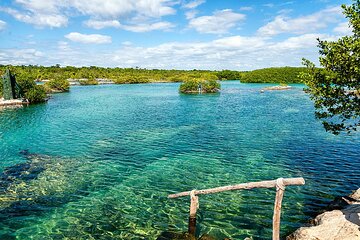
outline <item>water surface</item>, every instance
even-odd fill
[[[347,194],[352,190],[359,187],[359,162],[360,134],[334,136],[325,132],[320,123],[314,117],[312,103],[302,89],[303,85],[295,85],[293,90],[258,92],[265,84],[242,84],[236,81],[222,82],[221,94],[201,95],[183,95],[178,93],[178,84],[156,84],[89,86],[72,87],[70,93],[56,94],[48,103],[15,110],[0,111],[0,172],[4,172],[0,177],[0,239],[155,239],[163,230],[186,231],[189,202],[188,198],[167,200],[168,194],[186,190],[206,188],[252,181],[270,180],[280,177],[305,177],[306,186],[287,188],[283,205],[282,234],[285,235],[307,221],[336,195]],[[222,238],[242,239],[250,235],[256,239],[270,239],[273,204],[275,194],[274,189],[257,189],[200,196],[199,223],[198,231]],[[26,152],[37,155],[24,156]]]

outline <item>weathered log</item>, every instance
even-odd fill
[[[216,193],[226,191],[239,190],[243,189],[264,188],[271,188],[276,187],[276,180],[271,180],[269,181],[265,181],[255,182],[245,183],[220,187],[208,189],[200,190],[195,190],[194,193],[195,195],[206,194]],[[304,185],[306,181],[302,178],[284,178],[283,181],[284,186],[295,185]],[[186,191],[188,192],[182,192],[168,195],[168,198],[176,198],[190,195],[191,191]]]

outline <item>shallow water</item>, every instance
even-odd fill
[[[336,195],[347,194],[352,190],[359,187],[360,147],[360,134],[334,136],[324,131],[320,122],[314,119],[312,103],[299,85],[288,91],[269,91],[261,94],[258,90],[267,85],[259,84],[241,84],[236,81],[222,82],[221,94],[205,95],[182,95],[177,92],[178,84],[151,84],[72,87],[70,93],[57,94],[46,104],[0,112],[0,172],[4,172],[0,177],[0,239],[154,239],[164,230],[186,231],[189,202],[188,198],[167,200],[168,194],[186,190],[206,188],[252,181],[270,180],[280,177],[305,177],[306,186],[287,188],[283,204],[282,229],[283,236],[307,221]],[[271,239],[271,226],[274,196],[274,189],[257,189],[249,191],[230,192],[204,196],[200,196],[199,222],[198,231],[216,236],[241,239],[251,235],[256,239]],[[23,150],[35,155],[25,156]]]

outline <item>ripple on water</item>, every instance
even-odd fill
[[[337,194],[343,194],[359,186],[359,134],[335,136],[325,133],[320,124],[314,120],[312,104],[298,85],[292,91],[258,93],[264,85],[242,84],[235,82],[225,82],[221,94],[194,96],[179,95],[177,91],[178,84],[122,85],[72,88],[70,93],[57,95],[46,104],[0,113],[0,166],[2,170],[20,163],[29,163],[35,169],[42,169],[32,177],[17,177],[2,190],[0,208],[0,238],[40,239],[155,239],[163,230],[186,231],[189,202],[189,198],[167,199],[168,194],[186,190],[207,188],[251,181],[258,181],[286,177],[305,177],[306,186],[287,188],[283,204],[282,234],[291,231],[307,220]],[[270,238],[273,202],[275,194],[274,189],[256,189],[248,191],[228,192],[200,197],[200,207],[198,217],[199,231],[223,238],[242,239],[250,235],[259,240]],[[32,153],[39,153],[28,160],[17,153],[26,148]],[[28,176],[26,171],[20,171],[23,176]]]

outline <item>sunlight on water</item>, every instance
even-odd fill
[[[282,232],[284,236],[305,222],[336,195],[346,194],[359,186],[359,134],[335,136],[326,133],[314,118],[312,104],[300,85],[289,91],[258,93],[264,85],[254,84],[243,84],[232,81],[223,83],[222,93],[213,95],[189,96],[178,94],[178,84],[151,84],[75,87],[68,93],[55,95],[47,104],[12,110],[5,110],[0,113],[0,170],[0,239],[155,239],[162,232],[168,230],[183,232],[187,230],[189,198],[167,199],[167,195],[175,192],[214,187],[252,181],[270,180],[280,177],[305,177],[306,186],[287,188],[283,205]],[[275,194],[274,189],[256,189],[248,191],[239,191],[200,196],[200,208],[198,214],[198,231],[222,238],[242,239],[250,235],[257,239],[269,239],[271,235],[272,208]]]

